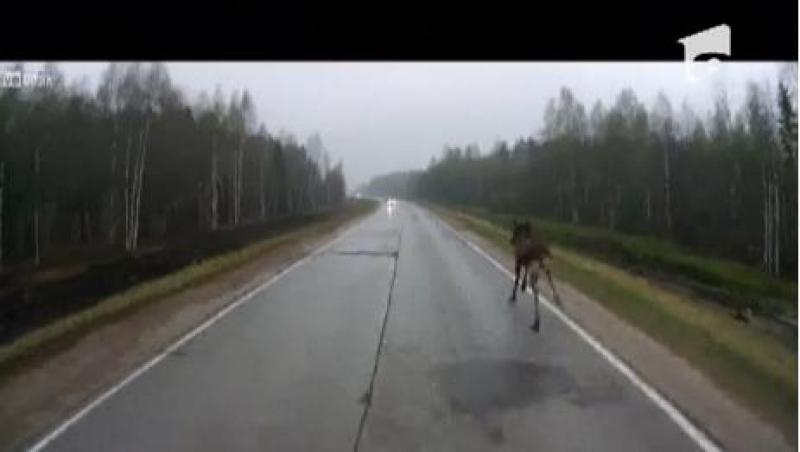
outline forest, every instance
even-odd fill
[[[46,64],[44,70],[54,82],[46,86],[0,89],[0,269],[31,270],[53,261],[97,255],[127,256],[149,246],[161,246],[200,233],[238,227],[333,208],[344,202],[346,190],[341,161],[332,166],[329,155],[316,133],[301,145],[291,134],[272,135],[256,116],[253,98],[246,90],[225,96],[219,86],[212,95],[204,93],[192,99],[173,83],[164,63],[111,63],[102,75],[95,93],[78,84],[67,85],[56,64]],[[26,72],[25,65],[17,64],[12,70]]]
[[[447,146],[439,158],[432,158],[427,168],[383,175],[374,178],[360,190],[369,194],[423,200],[450,205],[479,207],[502,213],[524,214],[575,225],[598,227],[620,233],[662,238],[706,254],[736,260],[759,268],[770,274],[796,280],[797,272],[797,65],[784,65],[774,83],[747,83],[744,103],[734,112],[725,89],[720,88],[714,95],[713,108],[705,115],[697,115],[685,101],[678,110],[662,92],[651,106],[644,104],[630,88],[620,92],[610,106],[597,101],[590,107],[584,106],[566,86],[548,103],[544,114],[544,127],[537,136],[525,137],[510,144],[499,140],[488,153],[482,153],[477,145]]]

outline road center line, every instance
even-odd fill
[[[374,394],[374,386],[378,371],[380,358],[392,302],[393,295],[399,263],[399,256],[402,240],[402,230],[399,235],[397,249],[393,256],[394,264],[385,311],[376,349],[373,369],[371,374],[369,386],[364,399],[365,405],[359,423],[353,448],[354,452],[358,452],[363,432],[372,402]]]

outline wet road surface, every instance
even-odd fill
[[[537,451],[661,451],[698,450],[698,446],[658,407],[588,345],[547,310],[542,308],[542,329],[539,335],[531,333],[532,295],[520,295],[517,305],[508,304],[510,281],[481,256],[471,250],[429,212],[404,202],[393,208],[385,206],[338,239],[333,245],[308,259],[173,352],[67,428],[43,448],[49,451],[382,451]]]

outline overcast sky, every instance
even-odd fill
[[[696,72],[702,78],[696,82],[687,81],[683,63],[378,63],[259,63],[167,63],[173,81],[192,97],[203,90],[212,93],[219,84],[226,95],[237,89],[248,89],[255,99],[259,118],[271,133],[292,132],[302,143],[312,133],[319,132],[333,160],[343,159],[348,186],[353,189],[378,173],[423,167],[448,144],[461,145],[476,143],[486,152],[498,138],[510,141],[540,133],[546,101],[557,95],[561,86],[568,86],[588,109],[598,98],[608,106],[623,88],[632,88],[641,102],[651,107],[660,89],[668,95],[676,112],[685,100],[700,114],[710,108],[715,87],[721,85],[727,89],[734,108],[738,108],[748,80],[773,84],[777,79],[777,63],[723,63],[716,73],[708,74],[701,68]],[[106,63],[72,63],[59,64],[69,82],[81,79],[93,90]]]

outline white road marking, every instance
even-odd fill
[[[595,338],[543,296],[539,295],[540,302],[583,339],[615,368],[621,373],[628,378],[631,383],[639,389],[661,409],[705,452],[719,452],[723,450],[708,435],[695,425],[675,406],[648,384],[629,366],[612,352],[605,347]],[[515,276],[498,261],[462,235],[450,225],[435,215],[431,215],[445,226],[461,241],[474,251],[486,259],[513,281]],[[530,287],[526,292],[530,292]]]
[[[265,282],[229,304],[210,318],[190,331],[160,353],[139,367],[125,378],[103,393],[86,406],[63,422],[54,430],[31,447],[28,452],[40,452],[59,436],[98,406],[121,390],[127,385],[153,367],[166,357],[229,313],[250,299],[256,294],[276,282],[291,271],[306,262],[311,258],[324,252],[373,215],[368,216],[345,230],[325,244],[320,246],[288,267],[278,272]]]

